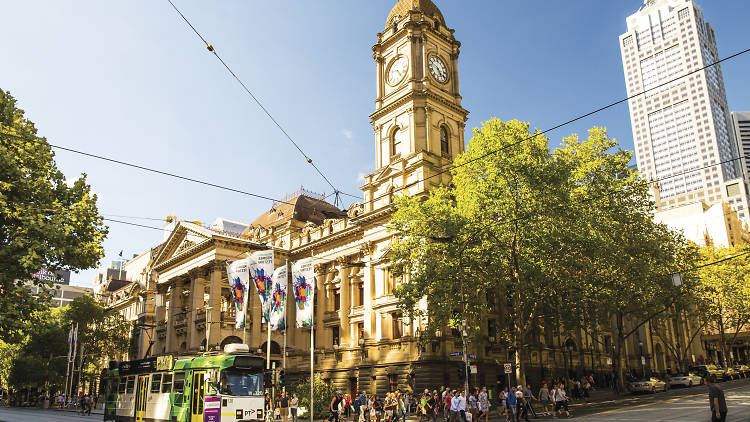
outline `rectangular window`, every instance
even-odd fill
[[[164,393],[168,393],[172,391],[172,387],[173,375],[171,374],[163,374],[162,381],[161,392]]]
[[[332,338],[332,344],[335,345],[339,345],[340,343],[340,338],[339,327],[333,327],[331,328]]]
[[[401,313],[397,312],[392,314],[392,339],[400,339],[403,335],[403,319]]]
[[[153,393],[159,393],[160,391],[161,384],[162,374],[152,374],[151,377],[151,387],[150,392]]]
[[[131,376],[127,378],[126,394],[131,394],[134,392],[135,380],[135,376]]]
[[[123,377],[119,379],[118,392],[120,394],[124,394],[126,391],[126,386],[127,378],[125,377]]]
[[[359,282],[357,286],[358,289],[357,306],[364,306],[364,294],[365,296],[364,284],[363,282]]]
[[[334,311],[338,311],[340,310],[341,300],[341,294],[339,289],[338,289],[334,291]]]
[[[627,36],[627,37],[623,39],[623,46],[626,47],[633,44],[633,39],[632,34],[631,36]]]
[[[365,323],[361,322],[357,324],[357,340],[364,339],[365,332],[364,331],[364,324]]]
[[[687,19],[689,16],[689,9],[687,8],[681,9],[683,10],[678,11],[678,19],[681,20]]]
[[[172,391],[176,393],[182,393],[184,390],[185,377],[185,373],[183,372],[178,372],[174,374],[173,381],[173,389]]]

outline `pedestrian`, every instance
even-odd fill
[[[727,417],[728,410],[723,390],[716,384],[716,379],[714,375],[710,375],[706,378],[705,382],[708,387],[709,393],[709,400],[712,422],[725,422]]]
[[[509,420],[508,415],[508,405],[507,401],[508,389],[506,386],[500,393],[499,397],[501,404],[500,410],[499,408],[498,411],[498,416],[500,417],[504,416],[506,421],[506,422]]]
[[[539,391],[539,400],[542,406],[543,411],[542,416],[550,416],[549,405],[549,399],[550,393],[546,382],[542,382],[542,385]]]
[[[533,418],[537,418],[537,415],[533,407],[533,402],[538,400],[531,390],[531,385],[527,385],[527,386],[523,393],[527,408],[527,412],[532,414]]]
[[[337,391],[331,401],[329,408],[330,414],[328,418],[329,422],[339,422],[339,406],[341,403],[343,398],[341,392]]]
[[[489,413],[490,409],[490,404],[488,395],[487,390],[485,386],[483,386],[478,396],[478,401],[479,415],[478,419],[484,418],[486,422],[488,422]]]
[[[286,391],[283,391],[281,397],[279,401],[280,405],[280,411],[282,422],[288,422],[289,404],[289,399],[288,399]]]
[[[511,387],[510,391],[508,391],[506,398],[508,413],[509,420],[513,422],[517,422],[517,404],[516,387]]]
[[[383,403],[379,396],[380,395],[375,394],[373,398],[373,403],[372,407],[374,414],[376,422],[380,422],[381,419],[383,414]]]
[[[292,397],[289,403],[291,415],[292,417],[292,422],[297,422],[297,416],[299,400],[296,393],[293,393]]]
[[[443,397],[444,403],[444,418],[445,422],[452,422],[452,418],[451,407],[453,395],[450,390],[446,389],[445,393]]]
[[[555,405],[554,412],[560,414],[563,409],[569,419],[571,416],[569,411],[568,398],[563,384],[560,384],[556,390],[554,390],[553,399]],[[558,417],[553,415],[553,419]]]
[[[475,422],[478,418],[477,419],[478,411],[478,402],[476,394],[474,392],[470,392],[467,401],[467,415],[468,413],[467,419],[471,422]]]
[[[467,403],[466,392],[462,390],[458,395],[458,411],[457,416],[460,422],[467,422],[466,414],[467,408]]]

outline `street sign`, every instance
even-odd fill
[[[463,356],[463,352],[454,352],[450,354],[450,358],[451,357]]]
[[[641,356],[641,361],[642,365],[645,365],[646,364],[646,360],[644,356]]]
[[[612,365],[612,358],[609,358],[608,356],[607,361],[607,365]]]
[[[478,365],[470,365],[470,370],[471,374],[476,374],[478,373],[477,366]]]
[[[469,354],[467,355],[468,359],[477,359],[477,356],[472,354]]]
[[[512,372],[512,366],[514,366],[510,363],[505,363],[504,366],[504,373],[507,374],[511,374]]]

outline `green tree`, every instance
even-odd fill
[[[44,268],[51,271],[88,269],[95,267],[103,255],[102,242],[108,232],[96,206],[97,197],[91,193],[85,175],[68,184],[65,178],[57,168],[51,148],[44,138],[39,137],[33,123],[25,118],[23,110],[16,108],[16,100],[7,92],[0,89],[0,269],[0,293],[4,301],[15,302],[17,297],[12,294],[13,286],[32,279],[32,275]],[[13,326],[0,327],[0,336],[12,330]],[[9,319],[3,319],[0,323],[8,323]]]
[[[466,153],[456,159],[452,186],[434,189],[426,198],[403,197],[398,200],[398,208],[392,220],[392,226],[401,233],[391,250],[395,273],[406,276],[395,292],[403,311],[428,322],[423,338],[447,326],[466,333],[471,343],[477,342],[489,315],[499,315],[498,331],[489,335],[498,338],[514,353],[518,380],[523,380],[525,371],[521,357],[531,346],[531,334],[556,312],[556,305],[570,281],[560,269],[575,255],[568,227],[562,223],[570,209],[570,168],[550,153],[547,138],[537,132],[530,132],[529,125],[517,121],[505,122],[491,120],[475,131]]]
[[[16,344],[22,343],[25,339],[27,335],[27,329],[31,328],[28,324],[24,325],[23,323],[29,316],[35,313],[49,308],[51,296],[50,292],[46,289],[42,289],[36,294],[33,293],[30,286],[24,285],[19,286],[11,284],[0,298],[0,341],[4,340],[9,343]]]
[[[314,419],[321,419],[329,416],[329,407],[335,393],[334,387],[325,381],[320,374],[315,374],[313,379],[314,403]],[[299,401],[299,406],[305,408],[309,411],[310,407],[310,381],[309,377],[300,382],[292,391],[297,394]],[[303,414],[298,415],[300,418],[305,417],[309,417],[309,412],[306,416]]]
[[[78,326],[78,345],[79,359],[83,359],[82,368],[86,369],[84,378],[92,379],[97,376],[101,365],[109,359],[119,359],[126,351],[129,345],[129,340],[131,325],[117,312],[106,308],[90,296],[82,296],[75,299],[63,309],[60,317],[61,325],[67,327]]]
[[[699,270],[699,280],[697,294],[701,300],[702,308],[702,315],[709,331],[719,334],[721,351],[725,364],[733,364],[733,357],[730,353],[729,345],[734,344],[739,333],[750,324],[750,256],[745,246],[738,246],[718,249],[710,246],[701,249],[702,266]]]
[[[599,327],[612,327],[614,338],[613,362],[617,381],[623,387],[624,353],[625,340],[638,333],[643,325],[673,308],[683,295],[689,294],[695,282],[694,274],[685,274],[681,288],[673,287],[671,274],[692,266],[695,259],[695,252],[684,238],[653,220],[654,205],[650,197],[648,183],[627,167],[632,153],[620,150],[610,153],[617,145],[602,128],[591,130],[587,141],[582,141],[576,136],[566,138],[556,153],[560,160],[567,162],[572,170],[572,219],[568,222],[575,227],[579,252],[575,269],[578,273],[578,283],[571,284],[568,296],[577,298],[562,309],[588,324],[589,331]]]

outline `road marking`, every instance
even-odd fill
[[[640,404],[639,405],[623,406],[618,408],[605,411],[592,413],[591,415],[607,414],[624,410],[632,409],[666,403],[677,401],[684,399],[704,396],[708,393],[707,392],[699,393],[666,399],[664,399],[648,403]],[[730,391],[749,387],[745,385],[736,387],[724,389],[724,391]]]

